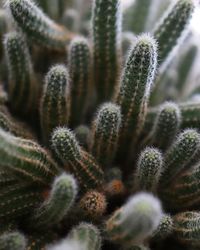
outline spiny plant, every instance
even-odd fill
[[[154,0],[136,0],[126,8],[122,8],[123,0],[7,0],[5,4],[0,1],[0,194],[0,250],[131,250],[196,250],[200,248],[200,97],[200,82],[196,66],[199,59],[197,43],[189,25],[198,3],[194,0],[175,0],[170,6],[170,1]]]

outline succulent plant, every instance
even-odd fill
[[[193,14],[198,5],[196,0],[176,0],[170,6],[169,1],[155,0],[135,0],[128,8],[122,8],[123,0],[7,0],[5,5],[0,0],[0,208],[0,250],[151,250],[191,250],[200,248],[200,93],[200,83],[196,65],[198,61],[198,46],[189,25]]]

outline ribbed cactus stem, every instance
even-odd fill
[[[200,234],[200,213],[198,212],[183,212],[174,216],[174,234],[178,241],[190,246],[200,246],[199,240]]]
[[[165,186],[166,185],[175,178],[177,174],[181,172],[193,158],[198,150],[200,145],[200,135],[196,130],[192,129],[186,129],[186,130],[179,134],[178,138],[177,138],[168,150],[165,155],[164,159],[165,165],[164,163],[163,171],[160,182],[161,186]]]
[[[157,47],[156,43],[153,38],[146,34],[139,37],[136,43],[134,44],[126,63],[125,67],[123,71],[119,88],[117,91],[115,99],[116,103],[121,106],[121,110],[123,118],[123,121],[121,129],[121,134],[120,149],[126,148],[127,142],[130,143],[131,137],[134,143],[135,142],[142,129],[145,119],[147,111],[147,106],[152,85],[157,65]]]
[[[74,134],[67,128],[59,128],[54,131],[52,138],[52,146],[54,150],[63,163],[68,165],[70,169],[77,179],[81,187],[81,191],[89,189],[94,189],[102,185],[104,178],[102,169],[97,164],[94,158],[88,153],[81,148],[76,139]]]
[[[154,31],[154,35],[156,40],[158,41],[159,49],[159,61],[160,63],[164,62],[170,53],[177,44],[180,44],[181,39],[184,33],[185,30],[186,32],[187,27],[195,8],[195,5],[193,0],[177,0],[174,5],[170,6],[168,11],[161,21],[157,26]]]
[[[119,209],[106,221],[106,225],[105,229],[108,237],[111,241],[118,243],[123,244],[123,246],[128,247],[134,245],[141,244],[148,236],[152,235],[153,231],[155,231],[159,224],[162,215],[162,211],[161,206],[159,200],[150,194],[146,193],[139,193],[131,198],[124,206]]]
[[[187,167],[187,169],[177,176],[177,177],[170,186],[166,190],[163,195],[163,199],[167,199],[165,200],[170,204],[174,204],[175,209],[191,208],[195,206],[198,206],[200,202],[200,166],[199,162],[197,163],[191,167]]]
[[[70,122],[73,126],[80,124],[83,120],[83,118],[87,110],[88,106],[88,100],[90,99],[91,91],[91,80],[92,66],[91,53],[89,43],[84,37],[73,38],[69,47],[69,54],[68,59],[69,67],[69,71],[72,84],[71,85],[71,96],[72,102],[71,117]]]
[[[139,158],[138,165],[137,163],[137,168],[134,179],[134,185],[137,191],[138,190],[145,190],[151,192],[155,192],[161,175],[163,163],[163,158],[161,153],[157,149],[148,147],[144,150],[143,150]]]
[[[11,32],[6,35],[4,40],[4,44],[9,74],[8,95],[11,108],[21,114],[28,114],[35,108],[35,104],[37,101],[38,89],[37,84],[34,78],[34,74],[32,65],[27,45],[24,37],[19,33],[15,32]]]
[[[10,233],[6,233],[0,236],[0,250],[25,250],[26,248],[26,241],[25,236],[18,232],[12,232]]]
[[[9,132],[14,135],[20,137],[30,139],[34,139],[34,135],[30,129],[26,124],[19,121],[13,117],[12,117],[10,113],[5,109],[5,110],[0,111],[0,127],[5,131]]]
[[[56,164],[51,158],[45,150],[34,141],[24,139],[17,137],[12,136],[11,134],[0,129],[0,151],[1,165],[6,169],[24,180],[29,181],[33,181],[43,185],[49,185],[49,182],[60,172]]]
[[[51,138],[51,134],[56,127],[61,126],[67,125],[70,115],[70,109],[71,105],[70,98],[70,82],[68,72],[64,65],[57,65],[52,67],[48,73],[45,80],[45,84],[43,90],[43,95],[41,99],[40,108],[40,118],[42,134],[44,143],[48,145]]]
[[[105,100],[109,100],[115,88],[118,78],[120,67],[121,61],[121,5],[120,0],[94,0],[93,6],[92,27],[93,32],[94,68],[94,73],[95,83],[97,91],[98,101],[100,103]]]
[[[117,105],[110,103],[104,103],[100,108],[98,112],[96,117],[93,122],[92,129],[91,144],[90,146],[91,152],[95,157],[100,164],[105,167],[109,167],[111,164],[115,156],[118,144],[119,132],[121,124],[121,119],[122,121],[120,107]]]
[[[31,221],[34,227],[45,227],[55,225],[61,221],[67,213],[72,206],[75,200],[75,198],[77,194],[77,185],[75,180],[72,176],[64,174],[63,174],[55,179],[49,196],[40,207],[40,208],[35,211],[35,215],[33,217]]]
[[[163,150],[167,148],[173,140],[180,127],[181,121],[181,115],[180,110],[177,104],[170,102],[165,102],[160,108],[160,110],[157,116],[154,127],[152,133],[152,144]]]
[[[16,180],[12,181],[14,182],[10,182],[4,183],[4,187],[3,184],[1,188],[0,199],[0,220],[5,224],[14,220],[18,219],[23,216],[27,216],[35,207],[39,206],[43,198],[42,193],[43,191],[44,190],[36,185],[33,185],[16,182]]]
[[[73,35],[63,27],[55,23],[43,13],[41,9],[36,6],[33,1],[29,0],[9,0],[7,4],[14,19],[17,24],[27,36],[28,38],[41,45],[53,49],[60,50],[64,50],[66,45],[68,44]]]

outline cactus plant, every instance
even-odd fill
[[[198,4],[196,0],[175,0],[165,13],[164,8],[169,5],[170,0],[136,0],[128,7],[123,6],[124,0],[7,0],[5,5],[0,0],[0,246],[0,250],[109,250],[169,250],[186,250],[199,249],[200,181],[200,107],[198,71],[199,49],[189,25],[192,15]]]

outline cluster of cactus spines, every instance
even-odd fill
[[[37,43],[50,48],[58,50],[65,50],[65,46],[69,42],[73,35],[63,27],[57,24],[45,15],[42,10],[38,8],[34,2],[26,0],[12,0],[8,2],[8,6],[11,13],[16,23],[22,31],[26,34],[27,38],[32,40]]]
[[[158,226],[161,218],[162,213],[162,209],[160,204],[158,200],[150,194],[143,193],[139,193],[133,197],[123,206],[116,211],[114,213],[106,222],[106,229],[107,236],[110,240],[122,244],[126,247],[130,247],[130,246],[142,243],[147,237],[149,237]]]
[[[124,9],[122,0],[7,0],[5,6],[0,0],[0,37],[2,41],[0,45],[0,250],[102,250],[110,249],[137,250],[197,250],[200,246],[199,236],[200,200],[200,106],[198,74],[195,69],[198,59],[198,46],[188,24],[197,5],[196,0],[178,0],[164,13],[163,5],[168,7],[170,0],[135,0],[133,4]],[[158,22],[158,16],[164,16]]]
[[[27,45],[26,42],[21,34],[16,32],[11,32],[6,35],[4,42],[5,49],[9,74],[8,97],[10,101],[11,108],[15,111],[23,114],[27,114],[35,108],[35,102],[37,102],[38,88],[34,78],[34,74]],[[26,105],[23,104],[26,103]]]
[[[81,191],[89,189],[97,188],[103,184],[104,180],[104,175],[102,170],[100,166],[98,165],[93,157],[83,149],[81,148],[76,139],[74,134],[67,128],[59,128],[54,131],[52,138],[52,146],[55,152],[62,161],[70,169],[77,179],[80,186],[82,190]]]
[[[70,84],[69,75],[67,69],[62,65],[57,65],[52,67],[48,73],[46,77],[45,83],[43,91],[43,95],[41,99],[40,109],[40,113],[41,127],[43,139],[45,144],[48,144],[51,138],[51,134],[56,127],[61,126],[67,125],[70,115],[70,109],[71,105],[70,98]]]
[[[4,234],[0,236],[0,249],[3,250],[25,250],[26,248],[26,240],[24,236],[20,233],[18,232],[11,232],[13,233]]]
[[[72,106],[70,123],[75,126],[83,122],[83,119],[88,107],[88,102],[91,92],[91,73],[92,68],[91,61],[91,54],[89,44],[85,38],[80,37],[78,38],[74,38],[71,43],[69,49],[69,58],[68,58],[70,77],[72,82],[71,91],[72,101],[71,108]]]
[[[125,147],[128,141],[132,140],[133,145],[134,145],[142,129],[145,119],[147,111],[147,107],[151,89],[152,89],[153,82],[157,66],[157,44],[153,38],[145,34],[139,37],[136,42],[133,46],[130,53],[123,71],[119,88],[117,91],[115,98],[115,102],[120,106],[123,118],[123,122],[121,127],[120,140],[120,151],[122,148],[127,151]]]
[[[135,175],[134,181],[135,189],[138,190],[145,190],[149,192],[155,192],[156,189],[160,178],[163,165],[163,157],[161,153],[157,149],[148,147],[143,151],[142,152],[139,159],[137,169]]]
[[[90,148],[92,153],[96,158],[99,163],[103,166],[109,166],[111,165],[116,153],[118,142],[119,132],[121,124],[121,113],[120,108],[118,105],[110,103],[104,103],[100,108],[94,121],[93,122],[92,128],[91,143]],[[105,142],[106,141],[109,143],[105,144]]]
[[[159,46],[159,59],[160,63],[164,62],[174,47],[178,44],[180,45],[180,39],[182,36],[182,34],[185,30],[185,26],[187,26],[190,20],[194,10],[195,4],[193,0],[180,0],[175,3],[176,4],[169,6],[169,10],[155,29],[154,31],[154,35],[158,42]]]
[[[113,0],[109,1],[105,0],[97,0],[93,2],[92,23],[92,28],[93,32],[92,34],[93,38],[94,62],[94,75],[96,90],[97,90],[98,102],[109,100],[112,96],[114,90],[116,86],[118,79],[121,62],[121,6],[121,0]]]

